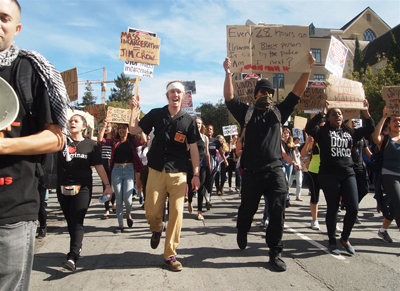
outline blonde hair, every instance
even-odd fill
[[[219,139],[221,136],[223,140],[222,147],[224,151],[225,152],[229,152],[229,147],[223,135],[218,135],[217,134],[216,139],[220,140]]]
[[[288,127],[283,127],[282,132],[282,141],[286,143],[289,148],[293,148],[294,146],[293,137],[291,131]],[[283,133],[287,131],[288,133],[289,131],[289,136],[287,141],[284,140],[284,138]]]
[[[200,120],[202,124],[200,131],[201,134],[205,134],[206,130],[206,128],[203,121],[200,117],[196,117],[195,120]]]

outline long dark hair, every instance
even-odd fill
[[[121,138],[119,134],[119,128],[122,124],[123,125],[127,126],[127,129],[129,129],[129,125],[124,123],[119,123],[118,125],[117,123],[117,128],[115,138],[116,139],[120,140]],[[127,139],[128,139],[130,135],[129,130],[128,132]]]

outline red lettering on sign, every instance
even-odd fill
[[[0,186],[7,185],[9,185],[13,183],[12,177],[1,177],[0,180]]]

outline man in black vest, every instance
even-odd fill
[[[8,128],[1,128],[0,151],[0,290],[28,290],[33,260],[35,235],[39,208],[38,179],[35,174],[39,155],[60,150],[64,143],[62,129],[65,133],[68,125],[66,114],[68,97],[60,75],[50,63],[37,53],[20,49],[13,42],[14,36],[20,32],[21,28],[20,18],[21,10],[19,3],[15,0],[0,0],[0,77],[11,85],[19,98],[19,112],[14,122]],[[19,71],[26,76],[28,71],[32,73],[28,77],[29,83],[21,82]]]
[[[241,166],[244,170],[242,177],[242,187],[241,204],[238,211],[237,230],[237,242],[240,249],[245,249],[247,245],[247,233],[250,229],[254,214],[256,213],[261,196],[266,195],[268,202],[268,209],[270,216],[269,224],[266,231],[266,241],[270,249],[269,254],[270,262],[277,271],[285,271],[287,267],[280,255],[283,248],[282,237],[283,233],[286,196],[287,189],[282,167],[281,134],[281,124],[285,122],[294,110],[303,92],[306,88],[311,72],[303,73],[291,92],[286,99],[276,106],[272,106],[272,100],[274,89],[271,82],[266,79],[261,79],[256,85],[254,94],[255,100],[253,111],[249,117],[249,106],[239,101],[238,97],[234,95],[232,77],[230,72],[231,62],[227,57],[224,63],[225,74],[224,92],[225,102],[228,109],[240,124],[241,128],[245,128],[245,134],[241,133],[244,138],[244,146],[241,158]],[[315,61],[310,51],[308,58],[311,70]]]

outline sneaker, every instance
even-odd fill
[[[127,224],[130,229],[133,225],[133,220],[131,218],[127,218]]]
[[[171,257],[168,259],[164,259],[164,265],[168,266],[172,271],[181,271],[182,269],[182,264],[178,261],[177,261],[175,257]]]
[[[286,202],[286,208],[289,208],[291,205],[290,201],[288,199]]]
[[[211,208],[212,207],[212,203],[211,202],[207,202],[206,205],[206,209],[209,211]]]
[[[281,255],[280,253],[276,252],[269,251],[269,259],[270,257],[269,263],[272,264],[272,265],[276,271],[280,271],[280,272],[288,270],[287,269],[287,267],[284,261],[282,260]]]
[[[113,233],[118,234],[123,232],[124,230],[124,228],[122,227],[117,227],[113,232]]]
[[[46,237],[47,231],[47,227],[43,228],[40,228],[37,236],[35,237],[38,238],[42,238]]]
[[[237,243],[240,249],[244,250],[246,248],[247,244],[247,232],[244,232],[238,231],[237,236]]]
[[[63,268],[69,271],[76,271],[76,267],[75,262],[71,259],[68,260],[63,262],[62,265]]]
[[[142,204],[144,203],[144,197],[142,193],[139,197],[139,204],[143,205]]]
[[[158,246],[160,242],[160,240],[164,226],[160,232],[154,232],[152,233],[151,242],[151,247],[152,249],[156,249]]]
[[[336,232],[338,233],[342,233],[342,229],[337,225],[336,226]]]
[[[320,230],[320,228],[318,220],[312,220],[311,223],[311,229],[316,230]]]
[[[388,243],[393,243],[393,241],[386,230],[383,232],[382,233],[379,229],[378,231],[378,235],[381,239],[382,237],[382,240]]]
[[[232,188],[230,186],[228,189],[229,192],[232,192]]]

